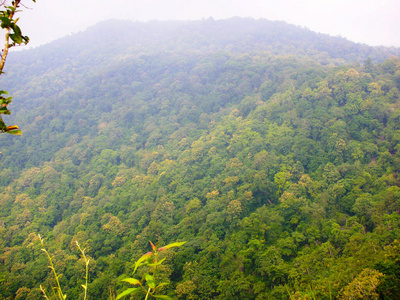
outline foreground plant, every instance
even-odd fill
[[[42,291],[44,298],[49,300],[54,299],[63,300],[67,298],[67,295],[63,293],[59,280],[62,274],[57,274],[56,270],[53,263],[53,257],[49,253],[45,247],[44,243],[44,239],[39,234],[38,236],[42,246],[42,250],[46,255],[49,262],[49,266],[48,266],[51,270],[56,283],[54,288],[52,288],[53,292],[53,297],[49,298],[45,288],[40,285],[40,290]],[[88,299],[87,298],[88,276],[88,272],[89,260],[85,254],[85,249],[82,249],[77,241],[75,241],[76,246],[80,252],[82,257],[85,262],[85,285],[81,285],[84,290],[84,300]]]
[[[81,285],[84,290],[84,300],[88,299],[87,298],[88,282],[89,260],[86,256],[85,253],[85,249],[82,249],[79,244],[77,240],[76,242],[75,240],[76,246],[80,252],[83,259],[84,259],[85,263],[85,278],[84,276],[85,281],[85,285]]]
[[[160,252],[167,250],[174,247],[180,247],[187,242],[179,242],[170,244],[163,247],[158,248],[157,244],[155,245],[150,241],[151,246],[153,251],[145,254],[136,261],[134,265],[133,275],[139,267],[147,265],[151,267],[151,271],[149,273],[145,273],[140,280],[133,278],[126,278],[122,280],[131,284],[138,287],[131,288],[127,289],[118,295],[116,299],[120,299],[125,296],[130,295],[142,293],[145,297],[146,300],[150,297],[161,299],[173,299],[166,295],[162,295],[158,294],[163,287],[169,284],[165,282],[161,282],[157,284],[156,279],[157,269],[165,260],[165,258],[159,260],[158,256]]]

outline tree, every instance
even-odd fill
[[[379,299],[379,295],[376,290],[384,275],[376,270],[370,269],[364,269],[353,281],[341,290],[341,295],[340,299]]]
[[[20,28],[17,24],[19,18],[15,18],[15,14],[20,11],[17,9],[22,5],[20,0],[15,0],[11,2],[11,5],[7,5],[6,0],[3,0],[0,7],[4,8],[0,12],[0,24],[1,28],[5,30],[5,41],[4,48],[2,52],[0,64],[0,75],[4,73],[3,71],[8,53],[10,48],[18,45],[25,44],[25,45],[29,42],[29,38],[27,36],[23,36]],[[10,126],[6,126],[3,120],[1,115],[3,114],[7,115],[11,114],[7,106],[11,103],[12,97],[8,97],[7,91],[0,90],[0,132],[5,132],[16,135],[21,135],[22,131],[16,125]],[[36,0],[31,1],[36,2]]]

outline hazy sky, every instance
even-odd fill
[[[22,17],[19,22],[24,34],[28,35],[31,39],[31,46],[41,45],[64,36],[84,30],[100,21],[113,18],[139,21],[158,20],[198,20],[203,18],[226,19],[234,16],[260,18],[272,20],[282,20],[292,24],[304,26],[314,31],[325,33],[335,36],[341,36],[353,41],[365,43],[371,45],[400,46],[400,0],[37,0],[36,4],[29,0],[25,0],[26,5],[33,9],[25,10],[18,16]]]

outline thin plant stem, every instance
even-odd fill
[[[49,268],[51,269],[57,284],[56,288],[58,296],[61,300],[62,300],[66,299],[66,295],[63,294],[59,280],[59,275],[57,275],[56,270],[53,263],[52,258],[49,254],[44,245],[44,238],[41,238],[40,234],[38,235],[40,240],[40,241],[43,248],[41,249],[47,256],[48,260],[50,264]]]
[[[41,284],[40,286],[40,290],[41,290],[43,294],[45,299],[49,300],[49,298],[48,298],[45,290],[42,286]]]
[[[75,241],[77,247],[81,253],[83,260],[84,258],[85,264],[85,285],[82,285],[82,286],[84,290],[84,300],[88,299],[87,298],[88,280],[88,272],[89,258],[88,260],[85,254],[85,249],[82,249],[79,244],[78,241]]]
[[[147,291],[147,293],[145,299],[146,300],[147,300],[150,293],[151,288],[149,287]]]

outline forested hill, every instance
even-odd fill
[[[370,58],[375,62],[381,62],[393,55],[400,56],[400,48],[376,47],[355,43],[340,37],[334,37],[324,34],[315,33],[305,28],[288,24],[282,21],[275,21],[235,18],[224,20],[215,20],[211,19],[196,21],[164,21],[138,22],[115,20],[111,20],[100,23],[83,32],[77,33],[36,49],[30,52],[27,61],[43,59],[46,66],[55,67],[49,63],[68,62],[79,57],[84,57],[98,63],[118,54],[147,53],[171,52],[176,53],[188,52],[209,53],[220,51],[227,51],[233,53],[242,53],[268,51],[273,54],[289,54],[312,57],[324,64],[360,61]],[[16,61],[25,62],[25,54],[14,53]]]
[[[95,68],[104,68],[127,56],[138,55],[157,55],[161,53],[179,54],[208,55],[212,53],[224,52],[237,54],[244,53],[267,52],[274,55],[292,55],[314,60],[324,65],[341,65],[345,63],[364,62],[367,58],[375,62],[382,62],[392,56],[400,56],[400,48],[374,47],[349,41],[344,38],[330,36],[313,32],[307,29],[285,23],[281,21],[273,21],[236,18],[225,20],[216,20],[210,19],[198,21],[164,21],[138,22],[115,20],[111,20],[100,23],[83,32],[77,33],[32,50],[11,53],[8,59],[7,74],[19,79],[12,82],[10,86],[21,88],[26,84],[29,76],[40,76],[46,73],[55,73],[58,69],[67,70],[78,76],[89,73]]]
[[[94,45],[116,51],[127,50],[131,53],[135,51],[158,52],[162,51],[181,52],[195,51],[199,53],[207,53],[219,51],[228,51],[232,53],[243,53],[263,51],[268,51],[274,54],[293,54],[299,56],[313,56],[328,64],[328,58],[339,61],[363,61],[369,57],[375,61],[382,61],[392,55],[400,55],[400,48],[372,47],[351,42],[343,38],[330,36],[316,33],[304,28],[288,24],[282,21],[276,21],[245,19],[239,17],[226,20],[216,20],[210,19],[198,21],[179,21],[159,22],[155,21],[146,23],[110,20],[99,24],[80,34],[72,37],[79,42],[82,47],[91,49]]]
[[[109,21],[42,47],[12,54],[0,86],[15,97],[7,124],[18,124],[24,132],[23,136],[0,135],[0,299],[41,299],[39,284],[49,287],[54,283],[36,234],[44,235],[68,299],[82,299],[84,264],[74,245],[76,239],[85,248],[91,261],[88,287],[89,299],[105,299],[129,287],[121,279],[132,275],[132,264],[143,254],[150,250],[148,240],[164,245],[176,241],[188,241],[185,245],[169,254],[158,276],[170,283],[162,292],[179,299],[399,299],[400,291],[400,145],[400,62],[399,49],[370,47],[323,35],[280,22],[234,18],[226,21],[168,22],[140,23]]]

